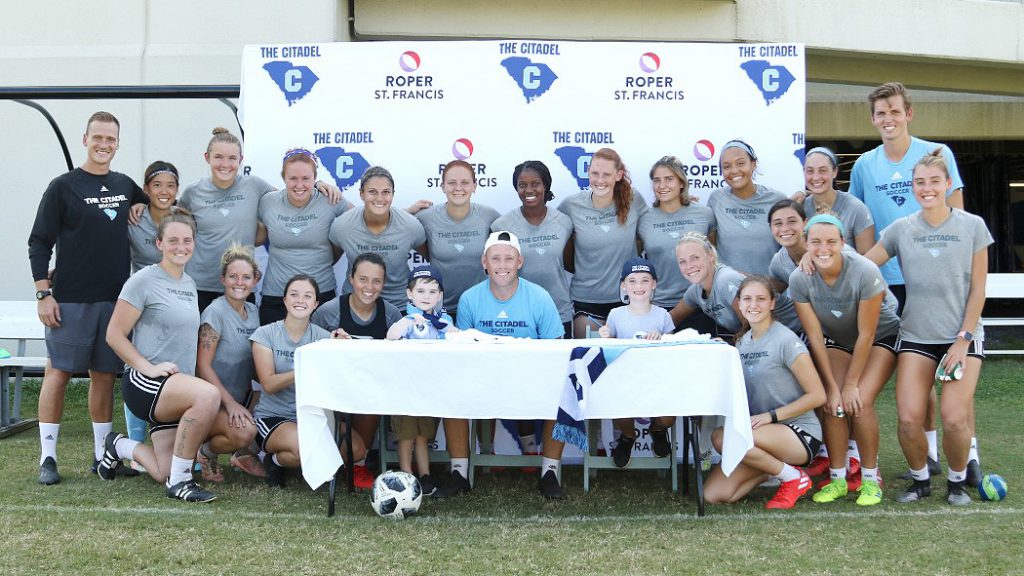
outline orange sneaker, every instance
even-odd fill
[[[794,507],[798,499],[809,491],[812,486],[811,478],[802,470],[800,478],[790,481],[782,483],[773,498],[766,503],[765,509],[790,509]]]
[[[828,474],[830,466],[830,462],[828,456],[817,456],[812,459],[810,464],[803,469],[809,477],[817,477]]]
[[[248,453],[241,453],[235,452],[230,458],[230,465],[252,476],[262,478],[266,478],[266,472],[262,464],[255,455]]]
[[[365,465],[355,465],[353,468],[353,482],[355,487],[361,489],[368,489],[372,488],[375,480],[374,476],[370,473]]]

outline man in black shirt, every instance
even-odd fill
[[[49,358],[40,394],[38,411],[41,446],[39,483],[48,485],[60,482],[56,464],[56,446],[67,384],[73,374],[88,371],[90,376],[89,408],[94,434],[93,472],[104,451],[104,438],[112,428],[113,388],[116,375],[124,365],[106,343],[105,332],[117,298],[130,272],[128,224],[131,204],[142,202],[142,191],[128,176],[109,170],[119,143],[119,121],[108,112],[97,112],[90,117],[83,140],[88,156],[82,166],[54,179],[43,194],[28,242],[30,263],[35,284],[39,318],[46,327],[46,344]],[[56,245],[56,266],[51,279],[48,271],[50,259]]]

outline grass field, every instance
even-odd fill
[[[651,472],[601,471],[589,494],[583,494],[580,467],[566,467],[564,482],[569,496],[561,502],[544,501],[535,491],[536,477],[512,471],[480,476],[474,493],[447,501],[425,501],[420,516],[399,523],[374,517],[366,493],[339,495],[337,517],[326,518],[326,489],[313,492],[295,477],[284,492],[272,492],[256,480],[227,470],[227,481],[214,489],[220,498],[211,505],[187,505],[166,499],[155,483],[144,477],[104,482],[88,473],[91,445],[84,384],[72,385],[59,448],[62,484],[50,487],[37,485],[38,435],[34,429],[0,441],[0,574],[231,574],[662,574],[1024,574],[1024,506],[1017,491],[1024,485],[1024,430],[1020,418],[1024,404],[1024,361],[988,360],[977,396],[981,457],[986,471],[998,472],[1009,482],[1010,496],[1001,503],[976,502],[961,510],[945,504],[943,478],[935,479],[931,501],[910,505],[897,505],[892,498],[903,483],[894,478],[906,468],[894,436],[895,416],[891,383],[880,400],[883,428],[881,469],[889,487],[884,504],[863,510],[849,500],[822,506],[805,497],[793,511],[772,512],[762,509],[770,491],[757,492],[740,505],[709,507],[707,518],[696,519],[693,499],[670,493],[667,480]],[[26,411],[34,409],[37,387],[29,387]]]

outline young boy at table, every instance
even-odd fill
[[[611,310],[605,325],[598,330],[602,338],[632,338],[650,340],[657,340],[665,333],[671,333],[674,329],[674,321],[663,307],[651,305],[657,285],[657,274],[653,263],[647,259],[635,257],[625,261],[622,269],[620,289],[627,296],[628,304]],[[636,436],[633,418],[619,418],[614,420],[614,427],[620,431],[620,437],[612,453],[614,464],[621,469],[628,466]],[[675,418],[670,416],[651,418],[650,432],[652,439],[652,452],[659,458],[670,455],[671,447],[667,437],[667,429],[672,426]]]
[[[390,327],[386,336],[388,340],[411,339],[444,339],[445,333],[457,331],[450,316],[442,309],[443,293],[443,281],[439,270],[428,264],[417,267],[410,271],[407,289],[408,302],[405,316]],[[414,457],[419,481],[424,495],[433,495],[437,486],[429,474],[429,442],[436,433],[436,420],[429,416],[410,416],[394,415],[390,417],[391,429],[398,441],[399,466],[402,470],[411,474]]]

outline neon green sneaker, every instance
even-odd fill
[[[834,478],[817,492],[813,496],[813,501],[819,503],[829,503],[845,497],[848,493],[847,479],[843,478]]]
[[[859,491],[860,494],[855,503],[860,506],[872,506],[881,503],[883,494],[882,490],[878,482],[869,480],[864,480]]]

